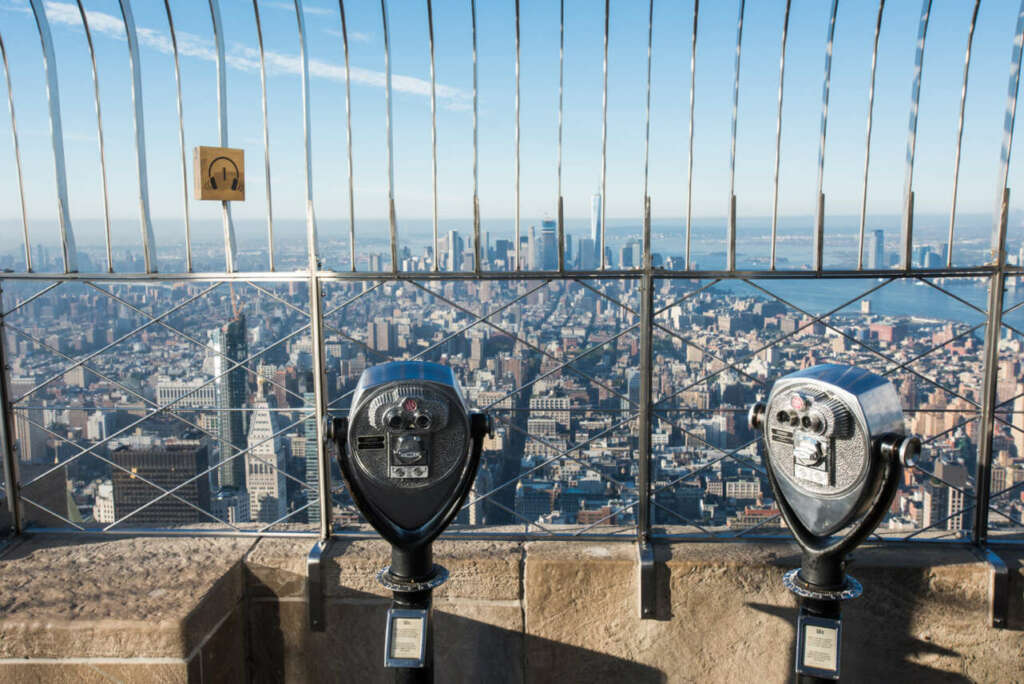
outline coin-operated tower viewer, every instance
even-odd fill
[[[782,516],[802,550],[802,567],[785,573],[784,585],[801,600],[797,629],[796,673],[798,682],[835,681],[840,673],[841,634],[840,603],[861,595],[861,584],[845,574],[846,556],[874,530],[890,508],[899,483],[902,463],[910,466],[921,450],[920,440],[906,434],[903,413],[895,388],[887,379],[857,367],[823,364],[784,376],[775,382],[766,403],[753,405],[749,414],[750,426],[764,433],[766,471]]]
[[[433,668],[430,611],[432,590],[446,580],[449,572],[432,561],[432,541],[447,527],[460,510],[476,476],[483,440],[491,431],[488,415],[468,412],[458,381],[450,368],[434,363],[403,361],[366,368],[354,392],[349,417],[334,419],[333,428],[340,468],[353,499],[366,520],[392,545],[391,564],[377,573],[378,582],[393,592],[394,600],[388,615],[385,637],[385,667],[393,669],[395,682],[433,682]]]

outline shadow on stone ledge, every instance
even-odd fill
[[[843,629],[841,663],[843,680],[856,681],[971,682],[970,678],[947,667],[963,658],[960,653],[914,634],[914,622],[924,608],[918,597],[929,591],[929,572],[920,568],[889,569],[889,573],[898,572],[900,576],[894,584],[901,588],[897,593],[887,589],[893,585],[870,581],[871,571],[865,568],[857,577],[864,580],[865,594],[857,600],[842,604]],[[797,607],[782,607],[757,603],[746,603],[749,608],[786,620],[795,627],[798,613]],[[967,598],[948,597],[942,609],[952,611],[967,607]],[[795,643],[791,639],[786,647],[789,655],[788,671],[794,671]],[[948,668],[930,667],[926,662],[939,662]]]
[[[433,613],[435,636],[435,675],[437,682],[507,683],[564,681],[545,674],[555,662],[560,673],[570,668],[580,675],[574,681],[660,683],[668,681],[658,669],[598,652],[523,634],[520,608],[500,602],[435,602]],[[261,683],[291,681],[317,682],[340,681],[365,683],[392,682],[391,673],[383,668],[385,615],[391,600],[361,592],[349,598],[329,599],[326,605],[327,631],[320,633],[308,631],[306,601],[250,598],[248,625],[248,681]]]

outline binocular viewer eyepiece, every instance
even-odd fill
[[[439,364],[409,361],[383,364],[365,370],[354,392],[349,418],[335,421],[334,438],[338,447],[340,468],[354,501],[369,523],[388,541],[398,548],[408,549],[428,544],[451,522],[465,498],[476,475],[483,437],[490,432],[489,418],[484,414],[470,414],[453,370]]]
[[[877,497],[892,470],[888,463],[912,465],[920,450],[920,440],[906,434],[902,409],[895,388],[887,379],[860,368],[836,365],[820,365],[788,375],[776,381],[766,402],[752,406],[747,417],[750,426],[764,433],[766,457],[778,498],[790,508],[796,519],[810,534],[820,537],[834,534],[865,514]]]
[[[833,681],[840,676],[840,602],[860,596],[862,586],[845,572],[846,554],[872,533],[888,511],[898,487],[902,465],[913,466],[921,451],[921,441],[906,432],[903,413],[895,387],[886,379],[861,368],[838,365],[820,365],[787,375],[775,381],[766,401],[752,406],[748,414],[749,427],[763,432],[766,469],[781,515],[803,551],[801,568],[787,572],[783,584],[801,600],[797,629],[796,670],[800,681]]]

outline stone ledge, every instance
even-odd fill
[[[244,674],[244,645],[240,607],[244,590],[241,561],[253,540],[200,537],[103,537],[79,535],[27,536],[4,550],[0,563],[0,680],[13,681],[219,681],[226,665],[240,680]]]
[[[0,681],[97,681],[109,676],[124,681],[326,681],[342,677],[367,681],[386,681],[382,663],[383,615],[389,599],[373,576],[389,559],[387,544],[377,540],[337,540],[325,558],[327,633],[309,632],[305,594],[306,559],[313,539],[263,539],[39,536],[22,539],[0,555]],[[735,680],[755,671],[764,682],[790,679],[796,603],[781,585],[782,572],[799,564],[798,548],[790,543],[680,543],[656,546],[656,588],[662,609],[658,620],[639,620],[636,546],[632,542],[550,541],[524,543],[458,539],[435,543],[435,560],[451,570],[451,579],[435,595],[438,672],[460,672],[463,681],[645,681]],[[1011,570],[1010,631],[988,628],[989,567],[970,548],[912,544],[862,547],[855,554],[850,572],[865,584],[865,597],[844,606],[844,676],[852,680],[905,679],[1024,680],[1024,551],[999,549]]]

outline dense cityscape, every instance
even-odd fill
[[[155,281],[142,284],[66,283],[35,297],[41,286],[11,285],[5,294],[8,355],[20,470],[28,517],[44,527],[148,527],[214,525],[267,529],[320,522],[307,283]],[[746,407],[765,395],[773,379],[803,367],[828,362],[861,365],[893,379],[913,430],[927,443],[921,464],[904,472],[902,487],[879,533],[957,537],[970,527],[976,467],[984,316],[952,319],[908,305],[904,314],[874,312],[873,300],[884,287],[934,290],[974,283],[972,279],[888,283],[873,279],[836,283],[837,306],[817,310],[772,292],[772,283],[655,279],[653,362],[652,523],[673,532],[773,533],[781,524],[761,462],[761,446],[746,424]],[[523,279],[453,279],[327,282],[323,297],[329,411],[339,416],[364,368],[387,360],[416,358],[449,364],[460,379],[471,407],[490,411],[496,422],[472,495],[457,524],[468,527],[514,525],[531,532],[627,529],[636,523],[639,280],[633,278]],[[1000,347],[999,413],[994,445],[992,529],[1013,532],[1024,520],[1024,441],[1024,402],[1020,337],[1007,330]],[[523,231],[519,253],[524,271],[558,268],[556,223],[548,219]],[[473,270],[473,242],[452,229],[439,238],[438,270]],[[587,270],[598,266],[598,197],[590,236],[566,237],[565,266]],[[512,240],[490,240],[485,231],[480,247],[486,271],[513,270],[517,254]],[[624,269],[640,266],[642,243],[631,237],[606,250],[605,263]],[[335,466],[333,506],[335,525],[361,525]],[[866,268],[887,268],[891,258],[881,230],[868,234]],[[432,245],[421,251],[401,250],[402,271],[433,270]],[[916,249],[915,260],[924,268],[944,259],[943,246]],[[371,272],[389,269],[389,256],[372,252],[360,255]],[[653,255],[654,267],[683,268],[679,258]]]

